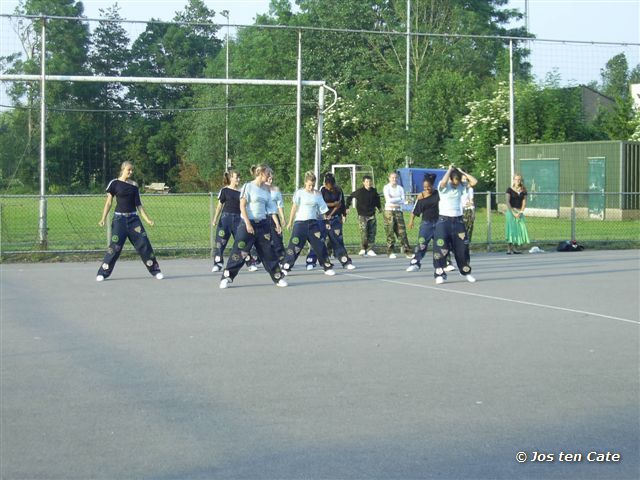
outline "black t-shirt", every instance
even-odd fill
[[[240,191],[233,189],[229,187],[223,187],[220,191],[218,197],[219,201],[223,204],[222,212],[225,213],[240,214]]]
[[[438,220],[439,212],[439,195],[438,191],[433,191],[433,193],[428,197],[417,200],[414,206],[412,213],[415,216],[422,216],[422,221],[432,221],[434,222]]]
[[[523,202],[526,196],[527,196],[527,192],[525,191],[518,192],[514,191],[510,186],[506,192],[509,196],[509,203],[512,208],[518,209],[518,210],[522,208]]]
[[[108,185],[106,189],[107,192],[116,198],[116,205],[115,212],[122,213],[132,213],[137,211],[137,207],[142,205],[138,186],[136,184],[114,179]]]
[[[381,205],[379,195],[376,189],[372,187],[368,190],[364,187],[361,187],[350,194],[350,195],[346,203],[350,204],[352,199],[356,199],[356,208],[358,215],[371,217],[375,215],[376,209],[381,210]]]
[[[340,202],[339,206],[333,215],[346,215],[346,208],[343,194],[340,188],[337,187],[332,191],[322,185],[320,191],[324,200],[327,204],[335,202]],[[329,212],[333,211],[335,207],[329,207]]]

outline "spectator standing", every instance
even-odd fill
[[[507,245],[507,254],[522,254],[517,248],[530,242],[526,225],[524,213],[526,207],[527,191],[521,174],[515,174],[513,180],[512,185],[506,190],[506,201],[507,207],[506,214],[505,233]]]
[[[387,252],[389,258],[396,258],[395,249],[396,236],[401,244],[401,248],[406,257],[411,259],[411,248],[408,241],[404,217],[403,207],[406,201],[405,192],[402,186],[398,184],[398,174],[393,172],[388,176],[389,182],[383,188],[385,203],[383,216],[386,234]]]
[[[358,255],[367,256],[375,256],[377,255],[374,249],[377,230],[376,211],[381,211],[381,205],[379,195],[377,191],[373,186],[372,176],[366,175],[363,178],[363,186],[350,194],[346,201],[347,209],[351,204],[352,200],[355,199],[361,238],[361,249]]]

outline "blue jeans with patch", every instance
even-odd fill
[[[285,258],[283,262],[283,268],[287,271],[291,270],[308,240],[312,249],[320,260],[324,270],[328,270],[334,267],[329,259],[327,250],[322,237],[322,232],[320,228],[318,220],[314,219],[313,220],[295,221],[289,243],[285,253]]]
[[[334,215],[328,222],[328,229],[326,221],[319,221],[319,225],[321,229],[323,243],[328,240],[328,244],[332,247],[335,259],[336,257],[344,267],[352,262],[344,245],[343,234],[343,223],[340,215]],[[317,256],[312,248],[306,258],[306,263],[315,265],[317,261]]]
[[[419,229],[418,243],[414,249],[414,253],[410,263],[412,265],[416,265],[421,268],[421,262],[427,252],[429,243],[435,236],[436,226],[436,222],[427,220],[421,222]]]
[[[271,242],[271,229],[269,219],[251,220],[254,231],[253,235],[249,233],[244,222],[241,222],[237,229],[234,244],[225,268],[222,274],[222,279],[227,278],[232,281],[238,274],[244,264],[246,259],[250,257],[250,252],[254,245],[264,267],[271,277],[273,282],[276,283],[281,279],[283,275],[273,249]]]
[[[235,239],[238,226],[243,222],[240,214],[223,212],[216,228],[216,240],[214,254],[214,263],[221,267],[224,265],[224,261],[223,257],[224,251],[232,235]]]
[[[436,225],[435,232],[435,242],[433,255],[435,272],[434,276],[441,276],[446,278],[445,269],[447,256],[450,252],[454,253],[459,272],[463,275],[471,274],[469,248],[469,244],[465,226],[463,216],[456,217],[440,216]]]
[[[155,275],[160,272],[160,268],[149,240],[146,232],[138,215],[134,214],[128,215],[114,215],[111,226],[112,238],[102,264],[99,269],[98,274],[106,278],[110,276],[121,253],[125,242],[128,238],[151,275]]]

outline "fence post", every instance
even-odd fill
[[[576,217],[575,192],[571,192],[571,239],[572,241],[576,241]]]
[[[213,225],[214,215],[214,193],[210,191],[209,196],[209,200],[210,219],[209,223],[210,227],[210,256],[213,257],[215,249],[214,245],[215,239],[215,228],[217,228]]]
[[[491,232],[491,218],[492,214],[491,209],[491,192],[489,191],[487,192],[486,201],[487,223],[487,251],[490,252],[491,250],[491,239],[492,241]]]

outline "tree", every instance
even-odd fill
[[[117,4],[105,10],[99,9],[101,20],[92,35],[92,47],[89,54],[89,64],[93,74],[101,76],[119,76],[125,70],[130,58],[128,33],[117,20],[121,20]],[[97,131],[101,132],[100,145],[102,184],[106,184],[108,175],[111,169],[109,163],[111,151],[111,145],[120,143],[122,130],[118,128],[123,126],[123,116],[116,112],[127,107],[127,103],[124,97],[125,89],[123,83],[101,83],[96,89],[96,95],[93,103],[97,109],[102,110],[102,121]],[[120,121],[113,122],[114,118],[119,118]],[[114,126],[118,131],[114,132]]]

